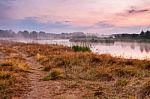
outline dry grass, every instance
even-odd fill
[[[76,82],[74,85],[68,83],[69,88],[67,89],[74,90],[80,90],[82,87],[82,98],[88,98],[115,99],[132,99],[136,98],[141,86],[142,86],[142,90],[140,92],[142,93],[143,97],[145,97],[150,94],[149,93],[149,84],[145,83],[143,86],[143,82],[146,82],[146,79],[149,79],[150,75],[150,61],[146,60],[141,60],[125,59],[121,58],[113,57],[109,55],[100,55],[94,54],[91,52],[77,52],[68,47],[55,45],[50,45],[28,44],[23,44],[19,43],[21,44],[14,44],[14,45],[17,50],[27,54],[30,57],[34,57],[37,61],[43,65],[43,68],[40,70],[44,70],[46,74],[43,80],[60,80],[60,82],[64,80]],[[10,62],[8,57],[7,62],[6,64],[2,64],[1,63],[0,68],[6,68],[7,66],[7,69],[11,67],[14,72],[19,71],[19,72],[28,71],[28,68],[26,64],[24,64],[23,59],[19,58],[19,62],[18,59],[13,57]],[[135,80],[139,82],[135,83]],[[77,81],[81,81],[83,83],[81,83]],[[91,83],[86,83],[86,82],[90,82]]]
[[[11,99],[13,97],[17,97],[21,96],[21,95],[24,91],[25,90],[27,85],[24,83],[27,83],[27,79],[26,79],[22,77],[26,77],[26,70],[27,72],[29,68],[25,60],[25,59],[22,58],[22,56],[20,56],[17,50],[12,47],[12,45],[8,44],[3,44],[3,46],[0,46],[0,51],[3,55],[3,57],[1,57],[0,62],[0,99]]]
[[[137,91],[140,90],[136,87],[141,85],[142,85],[145,79],[150,77],[149,74],[150,74],[149,69],[150,65],[150,61],[146,60],[136,60],[119,58],[113,57],[109,55],[100,55],[94,54],[90,52],[74,52],[71,48],[62,46],[50,45],[49,45],[28,44],[18,49],[25,49],[24,51],[30,56],[32,56],[43,65],[43,71],[48,72],[48,76],[47,74],[44,79],[47,80],[51,80],[52,77],[53,79],[51,72],[52,74],[53,69],[57,68],[61,69],[61,76],[62,74],[61,79],[77,81],[78,80],[88,81],[95,82],[106,83],[101,85],[102,86],[112,91],[110,91],[103,92],[103,90],[90,92],[87,96],[88,97],[100,97],[104,98],[109,97],[116,99],[114,98],[121,98],[123,97],[127,99],[131,98],[135,99]],[[136,86],[134,84],[134,80],[132,79],[136,79],[140,80],[140,83]],[[53,73],[56,74],[54,78],[59,78],[60,73],[58,70],[57,73]],[[128,89],[132,88],[130,91]],[[112,86],[107,86],[110,85]],[[132,93],[129,92],[131,91]]]
[[[150,97],[150,80],[149,80],[145,82],[142,86],[138,94],[139,94],[139,98],[144,99],[149,99]]]
[[[62,70],[58,68],[55,68],[51,70],[48,75],[43,78],[44,81],[51,80],[56,80],[62,78],[62,75],[60,75],[64,72]]]

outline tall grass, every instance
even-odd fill
[[[71,47],[73,48],[72,49],[77,52],[91,52],[90,47],[86,46],[84,46],[75,45]]]

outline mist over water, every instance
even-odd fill
[[[110,54],[114,56],[127,58],[134,59],[150,59],[150,43],[146,43],[130,42],[122,42],[106,43],[85,43],[77,42],[79,43],[73,42],[71,42],[67,39],[50,40],[41,40],[21,39],[16,40],[16,39],[11,40],[17,42],[30,43],[47,44],[55,44],[67,46],[79,45],[84,46],[89,46],[91,48],[92,52],[100,54]]]

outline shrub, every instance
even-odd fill
[[[125,63],[125,65],[134,65],[133,61],[129,60],[128,59]]]
[[[0,79],[8,79],[12,76],[11,75],[10,73],[1,71],[0,74]]]
[[[95,55],[92,55],[91,59],[90,57],[90,62],[93,63],[98,63],[102,62],[102,59]]]
[[[146,82],[142,87],[139,93],[139,95],[140,99],[144,99],[145,97],[150,95],[150,80]]]
[[[18,66],[19,70],[24,71],[29,71],[29,68],[27,64],[22,62],[21,62],[17,64],[19,65]]]
[[[49,74],[45,77],[42,79],[45,81],[52,80],[56,80],[60,78],[62,73],[62,70],[60,69],[52,69]]]
[[[52,68],[50,64],[49,66],[45,66],[43,69],[43,71],[50,71],[51,67]]]
[[[24,59],[18,57],[16,58],[10,58],[6,60],[6,63],[11,65],[8,66],[12,66],[12,70],[17,71],[23,71],[27,72],[29,69],[28,65]]]
[[[113,59],[109,59],[108,62],[108,64],[112,65],[116,63],[117,62]]]
[[[150,70],[150,63],[145,63],[144,65],[144,69],[146,69]]]
[[[89,47],[85,46],[82,46],[76,45],[72,47],[73,50],[77,52],[81,52],[79,51],[84,52],[90,52],[91,51]]]
[[[131,77],[138,76],[138,74],[139,74],[137,69],[135,68],[129,67],[125,67],[127,68],[121,68],[113,70],[113,74],[114,74],[119,77]]]
[[[36,59],[39,61],[45,58],[46,57],[38,53],[36,56]]]
[[[111,73],[110,74],[111,69],[107,67],[103,67],[99,68],[96,68],[96,72],[97,71],[95,76],[97,80],[98,79],[102,81],[113,81],[114,79],[114,78]]]
[[[107,73],[98,73],[96,76],[96,78],[101,80],[102,81],[113,81],[115,79],[112,77],[113,76]]]
[[[122,87],[127,85],[128,84],[128,80],[124,78],[120,78],[122,79],[118,79],[115,84],[116,87]]]
[[[12,66],[12,64],[5,62],[7,63],[2,63],[1,62],[0,67],[11,66]]]

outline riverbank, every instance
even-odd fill
[[[142,97],[138,99],[149,98],[150,90],[150,61],[146,60],[128,59],[119,58],[104,54],[100,55],[90,52],[86,52],[74,51],[72,48],[64,46],[55,45],[27,44],[22,43],[0,42],[0,53],[0,86],[0,92],[1,90],[0,98],[4,98],[15,97],[23,99],[29,98],[32,99],[36,98],[43,99],[47,99],[51,98],[58,99],[62,98],[67,99],[72,99],[94,98],[99,99],[97,98],[104,99],[134,99],[137,97]],[[12,83],[5,83],[10,82]]]

